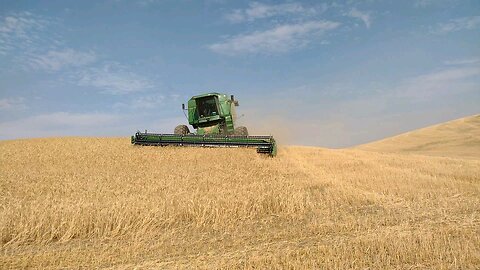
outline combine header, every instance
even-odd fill
[[[192,97],[188,102],[187,110],[184,103],[181,108],[188,113],[188,123],[196,129],[196,133],[191,133],[187,125],[178,125],[175,129],[173,134],[167,134],[147,133],[137,132],[131,139],[131,144],[140,145],[167,146],[169,145],[178,146],[217,147],[253,147],[257,148],[257,152],[275,156],[277,151],[275,141],[272,136],[249,136],[247,128],[242,126],[235,127],[234,122],[236,122],[235,106],[239,105],[232,94],[229,99],[227,95],[218,93],[209,93]]]

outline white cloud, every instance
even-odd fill
[[[336,22],[326,21],[311,21],[303,23],[281,25],[265,31],[258,31],[247,34],[241,34],[233,37],[223,42],[210,45],[209,48],[215,52],[229,55],[233,55],[245,53],[279,53],[302,47],[306,45],[314,39],[327,31],[337,28],[340,24]]]
[[[451,7],[455,5],[455,2],[459,1],[457,0],[415,0],[413,4],[414,4],[414,7],[419,8],[425,8],[433,6],[444,7]]]
[[[132,100],[128,103],[120,103],[114,104],[113,108],[121,108],[140,109],[153,109],[158,108],[163,105],[164,101],[165,101],[166,97],[162,95],[152,95],[150,96],[146,96],[138,97]]]
[[[108,131],[109,128],[119,125],[122,121],[122,116],[103,113],[80,113],[58,112],[53,113],[43,114],[6,122],[0,123],[0,138],[16,138],[19,136],[36,137],[53,136],[78,135],[92,135],[102,133]]]
[[[434,82],[443,83],[449,81],[462,79],[471,77],[480,74],[480,67],[474,67],[472,68],[454,68],[435,72],[423,75],[417,77],[412,80],[413,83],[422,82]]]
[[[249,8],[245,9],[237,9],[230,13],[225,15],[226,19],[233,23],[238,23],[248,21],[253,21],[259,19],[267,18],[291,14],[299,14],[303,16],[310,15],[317,13],[317,10],[314,8],[307,8],[298,3],[286,3],[274,5],[271,5],[255,2],[249,4]],[[322,10],[326,9],[326,5],[322,6]]]
[[[40,70],[50,72],[55,72],[66,68],[83,66],[95,62],[97,57],[94,52],[90,51],[83,52],[66,47],[63,39],[59,33],[58,24],[54,19],[43,17],[27,12],[13,13],[3,17],[0,16],[0,56],[10,56],[13,63],[26,70]]]
[[[60,24],[54,19],[40,16],[27,12],[22,12],[18,13],[12,13],[3,17],[0,16],[0,56],[9,56],[13,67],[20,67],[26,70],[40,70],[50,72],[54,72],[71,67],[77,67],[93,63],[96,59],[96,55],[91,51],[84,52],[72,49],[65,46],[63,38],[58,34]]]
[[[27,107],[24,102],[24,98],[20,97],[15,97],[17,98],[6,98],[0,99],[0,111],[13,111],[20,110],[28,108]]]
[[[36,116],[29,118],[34,120],[39,123],[43,123],[45,127],[62,127],[79,126],[83,127],[88,126],[92,127],[101,126],[115,122],[120,120],[118,116],[109,114],[101,113],[79,113],[59,112],[47,114]]]
[[[37,33],[44,30],[49,23],[49,21],[41,17],[32,14],[28,12],[23,12],[19,13],[14,13],[7,16],[0,17],[0,55],[5,55],[13,50],[17,49],[25,51],[30,49],[40,42]]]
[[[17,35],[25,36],[25,34],[26,30],[36,24],[36,23],[33,19],[29,19],[21,16],[17,17],[11,16],[7,16],[3,18],[3,22],[0,25],[0,33],[14,33]],[[22,15],[27,15],[28,17],[28,14],[24,14]]]
[[[347,15],[353,18],[359,19],[360,20],[364,23],[367,28],[370,28],[372,19],[370,14],[369,12],[365,12],[358,10],[355,8],[354,8],[350,10],[350,11]]]
[[[467,65],[480,63],[480,58],[473,58],[471,59],[465,59],[455,60],[445,61],[444,63],[447,65]]]
[[[56,112],[52,112],[4,122],[0,122],[0,139],[10,139],[40,137],[79,136],[126,136],[133,135],[135,131],[148,129],[150,131],[164,133],[172,133],[175,126],[183,123],[187,124],[184,116],[172,117],[158,117],[158,115],[146,114],[137,115],[104,113],[100,112],[86,113]]]
[[[475,29],[480,28],[480,16],[473,16],[469,17],[465,17],[461,18],[453,19],[446,23],[442,23],[438,24],[436,28],[433,32],[439,34],[444,34],[452,32],[460,31],[465,30],[471,30]]]
[[[434,2],[434,0],[415,0],[414,2],[414,6],[417,7],[426,7],[432,5]]]
[[[433,96],[453,94],[462,92],[477,91],[480,89],[480,85],[479,81],[475,79],[480,77],[480,67],[454,67],[417,76],[406,80],[395,90],[395,94],[400,97],[403,97],[415,99],[425,99]]]
[[[153,83],[143,76],[137,74],[121,64],[101,62],[94,51],[89,50],[85,51],[76,50],[66,45],[61,33],[62,27],[58,28],[60,24],[54,19],[43,17],[27,12],[9,14],[4,17],[0,17],[0,57],[6,55],[5,61],[12,61],[12,68],[19,67],[28,71],[41,71],[52,72],[67,71],[74,84],[98,88],[103,92],[115,94],[122,94],[141,91],[153,87]],[[98,64],[93,66],[93,62]]]
[[[87,70],[79,72],[76,75],[79,86],[88,86],[97,88],[106,93],[115,94],[125,94],[143,91],[154,87],[154,84],[148,79],[131,71],[126,67],[117,63],[108,63],[99,68],[91,68]]]
[[[159,1],[153,0],[137,0],[139,1],[134,2],[138,5],[142,7],[147,7],[158,2]]]
[[[161,105],[162,105],[165,99],[166,98],[162,95],[155,95],[151,96],[147,96],[141,97],[133,100],[132,105],[133,108],[143,108],[148,109],[157,108]]]
[[[58,71],[64,68],[71,67],[77,67],[87,65],[92,63],[96,61],[96,57],[95,53],[91,52],[82,52],[71,49],[64,49],[62,50],[52,50],[43,55],[33,56],[30,59],[29,65],[33,68],[39,70],[43,70],[52,72],[54,71]]]

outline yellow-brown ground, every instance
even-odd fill
[[[58,138],[6,141],[0,142],[0,268],[37,268],[41,269],[104,268],[136,269],[165,268],[313,268],[340,269],[352,268],[441,269],[478,269],[480,262],[480,160],[470,155],[469,159],[370,152],[356,149],[338,150],[303,147],[281,147],[277,158],[269,158],[257,154],[251,149],[215,149],[131,146],[128,138]]]

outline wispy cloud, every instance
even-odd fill
[[[311,21],[303,23],[281,25],[265,31],[258,31],[247,34],[241,34],[233,37],[223,42],[210,45],[209,48],[216,53],[231,55],[235,55],[245,53],[280,53],[303,47],[316,38],[317,38],[327,31],[337,28],[340,24],[340,23],[329,21]]]
[[[119,120],[119,116],[110,114],[102,113],[77,113],[61,112],[53,113],[35,116],[31,118],[35,120],[40,123],[46,123],[45,127],[57,127],[80,126],[90,126],[94,127],[112,123]]]
[[[413,0],[414,7],[419,8],[425,8],[433,6],[439,6],[450,7],[454,5],[457,0],[415,0],[414,2]]]
[[[474,91],[480,89],[480,82],[475,79],[480,77],[480,67],[476,66],[461,66],[457,67],[453,67],[413,77],[406,80],[395,90],[395,94],[400,97],[403,97],[417,99],[423,99],[438,95],[453,94],[468,91]]]
[[[9,16],[2,17],[2,21],[0,25],[0,33],[5,34],[10,34],[27,38],[27,33],[29,29],[34,28],[42,28],[44,23],[40,23],[37,19],[33,18],[31,13],[27,12],[23,12]]]
[[[27,107],[25,103],[25,99],[22,97],[16,97],[12,98],[6,98],[0,99],[0,111],[14,111],[26,109]]]
[[[154,83],[145,77],[137,74],[125,66],[117,63],[108,63],[99,68],[94,67],[78,72],[75,76],[80,86],[85,86],[94,87],[101,90],[103,92],[118,95],[143,91],[154,87]]]
[[[136,3],[136,4],[142,7],[148,7],[153,4],[157,3],[159,1],[153,0],[139,0],[134,2]]]
[[[447,65],[468,65],[480,63],[480,58],[472,58],[470,59],[465,59],[455,60],[445,61],[444,63]]]
[[[108,130],[118,126],[123,120],[121,116],[119,115],[104,113],[81,113],[59,112],[54,112],[52,113],[42,114],[0,123],[0,138],[14,138],[20,136],[17,134],[25,134],[22,136],[35,137],[54,136],[77,135],[97,135],[103,132],[108,133]]]
[[[370,28],[372,19],[370,13],[371,12],[367,12],[361,11],[355,8],[352,8],[346,15],[360,20],[364,23],[367,28]]]
[[[28,12],[22,12],[20,13],[13,13],[6,16],[0,17],[0,55],[5,55],[16,49],[20,50],[27,51],[41,40],[37,32],[44,31],[49,23],[47,19],[34,15]]]
[[[414,2],[414,6],[417,7],[426,7],[431,5],[436,1],[434,0],[415,0]]]
[[[87,52],[82,52],[67,48],[68,49],[54,50],[50,50],[45,54],[36,56],[32,55],[29,60],[29,66],[37,70],[43,70],[51,72],[58,71],[64,68],[73,67],[77,67],[87,65],[92,63],[96,61],[96,57],[95,53],[91,51]]]
[[[299,14],[303,16],[316,14],[318,10],[312,7],[308,8],[299,3],[287,3],[272,5],[257,2],[249,3],[249,7],[245,9],[237,9],[225,15],[225,18],[229,21],[233,23],[238,23],[248,21],[255,21],[253,20],[268,18],[276,16],[281,16],[291,14]],[[326,5],[324,5],[321,10],[323,11],[326,9]]]
[[[114,104],[113,108],[121,108],[140,109],[153,109],[157,108],[157,109],[162,105],[163,105],[166,98],[164,95],[160,95],[156,94],[158,95],[143,96],[132,99],[130,102],[126,102],[118,103]]]
[[[432,82],[441,83],[449,81],[462,79],[474,76],[480,74],[480,67],[474,67],[472,68],[454,68],[435,72],[419,76],[412,80],[413,83],[420,82]]]
[[[66,112],[60,111],[30,116],[23,118],[0,122],[0,139],[14,139],[22,137],[44,137],[51,136],[55,137],[64,136],[126,136],[131,135],[137,130],[149,129],[155,132],[168,133],[172,133],[175,126],[186,121],[183,116],[173,117],[161,117],[144,114],[140,117],[127,114],[120,114],[101,112],[90,112],[82,113]]]
[[[468,17],[464,17],[455,19],[453,19],[445,23],[441,23],[437,25],[437,26],[433,31],[434,33],[439,34],[444,34],[452,32],[460,31],[465,30],[471,30],[480,28],[480,16],[472,16]]]
[[[25,70],[29,70],[54,72],[71,67],[76,67],[90,64],[96,60],[96,56],[94,52],[90,51],[83,52],[66,46],[60,31],[61,26],[56,19],[37,15],[29,12],[20,12],[10,14],[0,18],[0,57],[6,57],[4,61],[11,61],[12,67],[19,67]]]
[[[63,29],[59,29],[55,19],[43,17],[27,12],[13,13],[4,17],[0,17],[0,57],[7,56],[6,61],[11,61],[13,67],[19,67],[28,71],[37,71],[56,73],[63,71],[70,75],[70,83],[97,88],[105,93],[118,94],[123,94],[145,90],[153,87],[153,83],[147,78],[136,73],[126,66],[115,62],[106,62],[101,60],[93,50],[79,50],[67,45],[61,33]]]

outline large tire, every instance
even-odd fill
[[[248,131],[246,127],[242,126],[235,128],[234,133],[234,135],[243,136],[248,136]]]
[[[189,128],[185,125],[178,125],[174,130],[174,134],[177,135],[186,135],[190,133]]]

